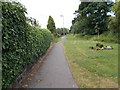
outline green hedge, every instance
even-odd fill
[[[52,40],[52,36],[50,31],[45,29],[41,29],[33,27],[26,23],[26,19],[27,20],[25,15],[26,11],[25,7],[24,7],[18,2],[2,2],[2,16],[3,14],[2,21],[2,58],[2,88],[8,88],[10,85],[18,76],[28,64],[34,62],[34,59],[35,61],[37,57],[43,55],[49,47]]]

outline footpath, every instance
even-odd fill
[[[33,79],[29,81],[28,88],[77,88],[77,86],[73,78],[71,73],[67,62],[64,54],[64,50],[62,45],[66,40],[65,35],[63,38],[62,36],[62,41],[59,42],[55,44],[53,48],[45,59],[42,65],[36,74],[33,78]]]

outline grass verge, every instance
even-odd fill
[[[60,36],[59,38],[55,38],[54,42],[56,42],[56,43],[62,40]]]
[[[64,43],[65,51],[66,57],[67,55],[69,65],[72,73],[77,83],[80,88],[117,88],[118,86],[118,44],[112,43],[108,43],[102,42],[102,44],[107,46],[108,45],[113,47],[115,49],[111,50],[92,50],[88,48],[91,46],[95,46],[97,42],[95,41],[82,40],[82,39],[71,36],[73,35],[68,35],[67,38],[67,42]]]

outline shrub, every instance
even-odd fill
[[[33,27],[26,23],[26,16],[25,18],[26,9],[18,2],[2,2],[2,16],[3,14],[2,21],[3,28],[2,33],[2,88],[8,88],[9,86],[23,70],[28,64],[33,62],[39,56],[43,55],[49,47],[52,40],[50,31],[45,29],[41,29]]]
[[[107,36],[103,35],[100,35],[98,39],[98,36],[95,36],[91,38],[91,40],[104,42],[111,42],[118,43],[118,38],[114,36],[110,36],[106,35]]]
[[[90,40],[104,42],[109,42],[118,43],[118,34],[114,33],[110,31],[107,31],[102,34],[100,36],[99,34],[99,39],[98,36],[98,35],[88,35],[80,34],[76,34],[73,36],[83,39]]]

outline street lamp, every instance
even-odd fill
[[[59,16],[63,17],[63,36],[64,34],[64,16],[62,15]]]

